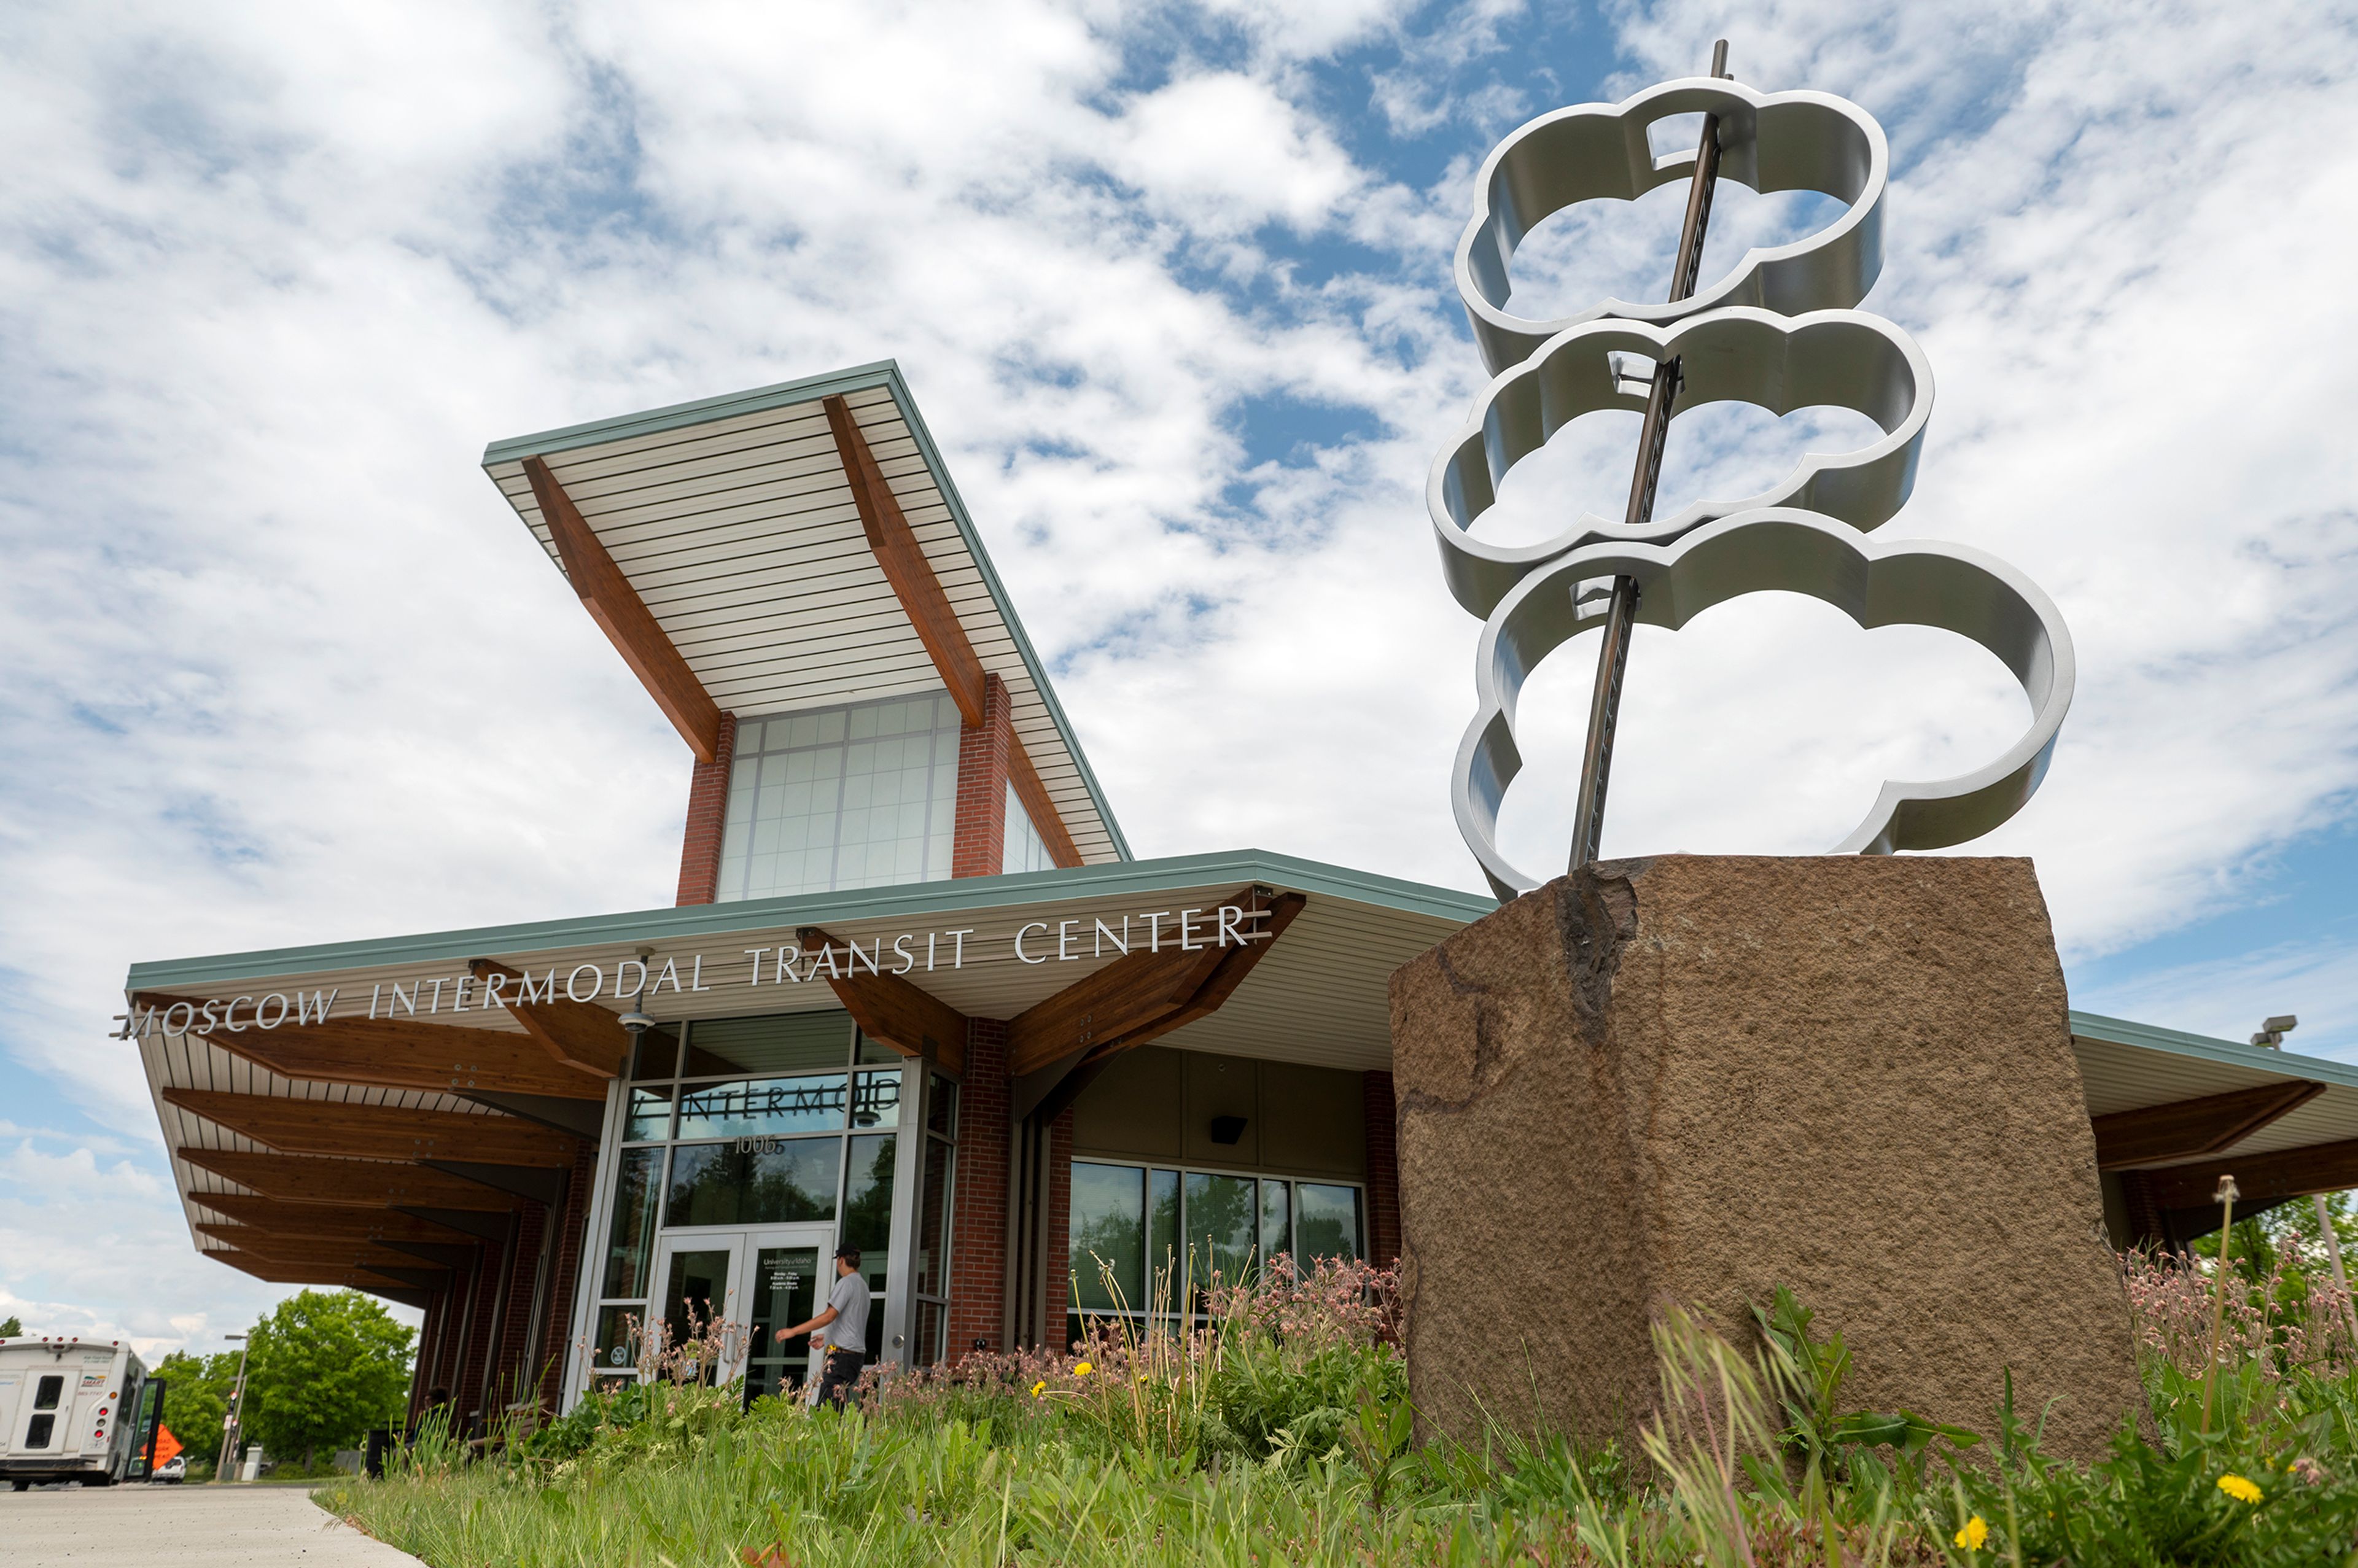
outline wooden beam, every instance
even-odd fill
[[[610,1080],[626,1070],[633,1044],[615,1013],[595,1004],[556,995],[547,1000],[525,1001],[517,991],[525,977],[509,966],[486,958],[470,959],[470,970],[479,979],[503,976],[508,985],[499,991],[497,1001],[558,1065]],[[554,989],[554,968],[549,976],[549,989]]]
[[[250,1226],[203,1222],[195,1227],[200,1233],[270,1261],[287,1264],[327,1263],[365,1269],[398,1268],[422,1270],[447,1270],[449,1265],[377,1247],[364,1240],[288,1237]]]
[[[198,1037],[289,1079],[461,1094],[477,1090],[599,1101],[606,1099],[606,1083],[595,1076],[551,1062],[547,1053],[528,1033],[386,1018],[345,1018],[265,1030],[250,1025],[236,1033],[222,1027]],[[140,992],[134,997],[134,1007],[163,1009],[197,999]]]
[[[477,1238],[466,1232],[393,1209],[378,1206],[343,1206],[312,1203],[295,1203],[248,1195],[198,1193],[189,1195],[190,1201],[234,1222],[289,1237],[419,1243],[436,1246],[470,1244]]]
[[[1241,907],[1249,913],[1240,928],[1251,940],[1220,946],[1216,935],[1193,952],[1175,946],[1176,936],[1165,936],[1160,952],[1136,949],[1022,1012],[1009,1023],[1008,1057],[1010,1076],[1020,1077],[1084,1051],[1094,1060],[1141,1044],[1218,1010],[1307,903],[1301,894],[1269,896],[1248,887],[1210,907]]]
[[[856,417],[842,395],[828,395],[822,401],[870,546],[968,726],[980,725],[984,715],[984,670],[979,657],[865,439]]]
[[[184,1146],[175,1152],[182,1161],[268,1196],[289,1202],[348,1206],[416,1206],[472,1210],[511,1210],[525,1200],[467,1178],[407,1163],[213,1150]]]
[[[963,1071],[968,1021],[965,1015],[903,978],[888,973],[846,974],[829,976],[829,986],[865,1034],[910,1057],[923,1056],[930,1050],[941,1070],[956,1076]],[[838,964],[848,967],[850,946],[819,928],[804,926],[796,934],[806,957],[822,950],[834,950]]]
[[[2223,1152],[2324,1091],[2324,1084],[2297,1080],[2093,1117],[2099,1169],[2113,1170]]]
[[[414,1286],[358,1268],[341,1268],[326,1265],[285,1265],[240,1250],[204,1250],[200,1256],[227,1264],[267,1282],[333,1286],[377,1292],[412,1292]]]
[[[2358,1139],[2252,1155],[2211,1155],[2192,1163],[2143,1171],[2141,1174],[2156,1206],[2162,1210],[2187,1209],[2214,1204],[2219,1176],[2233,1173],[2239,1187],[2238,1210],[2284,1199],[2358,1187]]]
[[[526,457],[523,465],[570,582],[589,611],[701,762],[710,763],[718,757],[721,712],[541,457]]]
[[[570,1167],[578,1152],[577,1141],[528,1121],[508,1117],[165,1087],[161,1096],[167,1102],[283,1152],[378,1160],[446,1160],[515,1165]]]

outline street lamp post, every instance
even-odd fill
[[[217,1459],[215,1480],[217,1484],[229,1479],[242,1426],[243,1399],[247,1357],[250,1350],[250,1336],[245,1334],[232,1334],[223,1336],[225,1340],[241,1343],[240,1360],[225,1417],[221,1454]]]

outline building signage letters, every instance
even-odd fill
[[[1015,961],[1029,966],[1126,957],[1132,952],[1199,951],[1266,940],[1266,909],[1224,904],[1120,915],[1117,925],[1098,916],[1024,923],[1009,937],[975,940],[979,928],[953,928],[851,939],[809,951],[796,944],[745,948],[738,957],[714,959],[715,980],[706,981],[707,955],[691,954],[684,974],[676,957],[660,964],[634,957],[611,964],[553,965],[537,974],[523,964],[520,975],[467,973],[372,985],[364,1013],[349,998],[345,1015],[375,1019],[440,1013],[446,1001],[453,1012],[568,1001],[591,1002],[604,997],[650,1007],[665,991],[708,993],[728,985],[758,988],[963,968],[968,962],[990,962],[1001,941]],[[152,1033],[206,1035],[325,1022],[343,990],[333,988],[145,1006],[116,1016],[115,1038],[144,1038]]]

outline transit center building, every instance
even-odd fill
[[[197,1249],[264,1281],[363,1289],[424,1314],[412,1407],[438,1390],[475,1433],[519,1404],[564,1409],[595,1383],[648,1376],[660,1346],[694,1340],[752,1396],[801,1382],[811,1348],[773,1336],[821,1304],[838,1245],[858,1246],[872,1291],[870,1358],[909,1368],[1078,1336],[1083,1314],[1169,1318],[1275,1257],[1393,1260],[1400,1247],[1387,986],[1391,971],[1495,906],[1490,897],[1254,849],[1135,860],[896,366],[887,363],[492,444],[482,465],[692,754],[674,907],[134,965],[122,1032],[140,1051]],[[2358,1069],[2077,1012],[2071,1016],[2114,1239],[2176,1244],[2203,1228],[2210,1186],[2231,1156],[2247,1210],[2358,1181]]]

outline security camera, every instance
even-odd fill
[[[655,1026],[656,1021],[644,1012],[633,1011],[621,1015],[617,1022],[635,1039],[648,1030]]]

